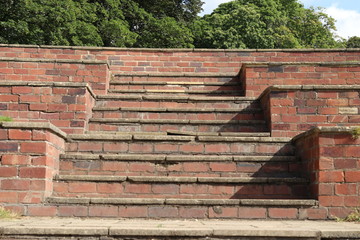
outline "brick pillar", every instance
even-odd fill
[[[297,154],[302,160],[304,164],[304,173],[309,177],[310,181],[312,197],[318,199],[320,207],[327,209],[328,218],[339,217],[346,217],[356,207],[360,207],[360,139],[354,139],[350,133],[349,128],[343,127],[320,127],[305,134],[295,139],[297,150]]]
[[[52,194],[53,186],[53,177],[58,174],[60,154],[64,152],[65,144],[66,134],[49,123],[2,123],[0,126],[0,156],[1,160],[0,171],[0,204],[6,207],[17,211],[22,214],[29,215],[52,216],[55,210],[47,207],[42,206],[43,201]]]

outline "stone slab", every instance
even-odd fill
[[[166,237],[197,237],[218,238],[241,238],[252,237],[250,238],[271,237],[274,239],[281,238],[312,239],[359,239],[360,233],[360,224],[352,223],[329,221],[288,221],[282,220],[278,221],[242,220],[172,220],[168,219],[162,220],[152,220],[134,219],[130,220],[122,219],[90,219],[68,218],[21,218],[19,219],[1,219],[0,226],[2,237],[13,236],[17,236],[24,237],[32,235],[34,240],[36,237],[57,236],[74,236],[81,237],[100,236],[105,238],[118,237],[130,237],[138,239],[147,239],[151,237],[161,236]]]

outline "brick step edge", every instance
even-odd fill
[[[203,142],[245,142],[268,143],[289,143],[291,140],[291,138],[281,137],[249,137],[215,136],[191,136],[169,135],[140,135],[136,134],[132,135],[128,134],[121,135],[107,134],[68,134],[68,141],[97,141],[101,140],[106,141],[175,141],[188,142],[192,141]]]
[[[184,177],[162,176],[123,176],[101,175],[57,175],[54,179],[58,181],[75,181],[98,182],[114,182],[118,183],[125,182],[138,182],[151,184],[154,183],[180,183],[178,184],[186,183],[209,184],[256,184],[260,183],[265,184],[278,184],[282,183],[293,184],[301,184],[308,183],[308,180],[304,178],[290,177],[289,178],[283,177]]]
[[[109,131],[86,131],[85,134],[93,134],[102,135],[106,134],[111,135],[163,135],[161,136],[168,135],[189,136],[217,136],[238,137],[270,137],[271,134],[268,132],[196,132],[186,131],[170,130],[166,130],[168,131],[160,132],[131,132]]]
[[[202,162],[224,161],[231,162],[296,162],[297,160],[295,156],[237,156],[239,155],[234,156],[204,155],[199,156],[193,155],[185,156],[187,155],[157,155],[135,154],[86,154],[70,153],[66,153],[68,154],[63,154],[59,157],[63,160],[99,160],[122,161],[134,161],[157,162],[168,162],[172,163],[177,162],[188,162],[192,161],[197,162],[201,161]]]
[[[254,125],[265,124],[265,121],[261,120],[197,120],[175,119],[149,119],[129,118],[125,118],[121,119],[117,118],[93,118],[89,120],[89,122],[98,123],[120,124],[127,123],[153,124],[185,124],[198,125],[196,124],[203,125],[217,125],[221,124],[223,125],[227,124],[227,125],[231,124],[238,125]]]
[[[239,114],[244,113],[255,113],[262,112],[262,108],[248,108],[242,109],[220,108],[144,108],[138,107],[140,108],[122,107],[95,107],[94,106],[93,111],[112,111],[133,112],[145,112],[166,113],[172,113],[176,112],[185,113],[187,112],[192,113],[235,113]]]
[[[309,207],[318,206],[318,201],[310,199],[182,199],[170,198],[166,199],[156,198],[81,198],[53,197],[49,197],[47,200],[48,203],[67,204],[101,204],[124,205],[198,205],[202,206],[213,205],[220,206],[224,205],[239,206],[272,206],[285,207],[296,206]]]
[[[125,100],[152,101],[182,101],[180,102],[187,101],[194,101],[215,102],[222,101],[220,102],[229,101],[233,102],[236,101],[250,102],[256,100],[258,99],[254,97],[232,97],[234,96],[226,97],[206,96],[200,97],[202,96],[178,96],[170,95],[172,96],[160,95],[137,95],[139,94],[131,95],[126,95],[128,94],[120,95],[112,95],[108,94],[110,95],[98,95],[96,96],[96,100]]]
[[[243,85],[239,82],[203,82],[199,81],[195,82],[177,81],[131,81],[110,81],[110,85],[153,85],[164,86],[169,85],[174,86],[172,85],[179,86],[177,85],[192,86],[197,86],[201,85],[206,86],[237,86],[241,87]]]

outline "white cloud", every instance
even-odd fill
[[[347,39],[349,37],[356,36],[360,36],[360,13],[356,11],[352,10],[347,10],[339,8],[337,5],[332,5],[332,6],[326,9],[325,10],[326,13],[336,19],[337,34],[342,37]]]

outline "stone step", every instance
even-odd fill
[[[138,240],[153,239],[207,239],[270,240],[278,239],[287,240],[321,240],[325,239],[332,240],[356,239],[360,234],[360,225],[346,222],[330,221],[294,221],[294,219],[314,219],[313,216],[320,216],[324,209],[315,207],[298,209],[290,208],[271,207],[266,209],[253,207],[221,208],[215,206],[208,209],[199,209],[186,207],[178,209],[152,206],[141,210],[141,206],[128,207],[116,206],[111,207],[102,205],[84,206],[73,205],[69,204],[54,204],[53,216],[57,216],[61,218],[48,218],[38,217],[15,219],[3,219],[0,224],[3,239],[57,240],[61,239],[94,240],[134,239]],[[53,206],[44,206],[43,210],[47,210]],[[182,217],[181,221],[174,219]],[[83,218],[92,216],[97,218]],[[135,218],[147,218],[145,219],[133,219]],[[218,219],[228,219],[223,221]]]
[[[235,100],[231,97],[225,101],[221,100],[215,100],[213,96],[200,97],[196,97],[196,100],[190,100],[195,98],[194,96],[189,99],[186,95],[183,99],[180,95],[172,98],[165,96],[161,99],[159,95],[153,96],[157,98],[151,99],[143,99],[143,96],[129,95],[118,95],[118,98],[114,97],[115,96],[110,94],[108,98],[97,98],[96,103],[96,107],[105,108],[155,108],[178,109],[212,109],[216,108],[223,109],[233,109],[239,111],[247,109],[254,109],[259,108],[259,102],[253,99]],[[152,97],[149,94],[148,97]]]
[[[60,174],[67,175],[123,175],[125,174],[135,176],[191,176],[236,177],[249,177],[253,176],[260,177],[296,177],[301,176],[302,167],[300,162],[296,161],[294,156],[280,156],[276,157],[264,156],[220,156],[212,155],[208,156],[164,155],[138,155],[90,154],[66,154],[61,156],[60,167]]]
[[[109,131],[132,132],[136,131],[145,132],[166,132],[172,130],[190,132],[267,132],[267,127],[264,120],[199,120],[177,119],[152,119],[130,118],[93,118],[89,120],[89,131]]]
[[[177,109],[155,108],[123,108],[120,110],[114,110],[118,108],[102,108],[98,107],[93,110],[92,118],[129,118],[152,119],[177,119],[200,120],[263,120],[264,117],[261,109],[245,109],[237,112],[233,111],[224,111],[222,113],[219,109],[216,111],[212,112],[207,109]]]
[[[160,154],[156,155],[144,154],[110,154],[106,153],[102,154],[91,154],[73,153],[69,152],[61,155],[61,159],[72,160],[95,160],[102,159],[100,160],[118,161],[157,162],[161,163],[162,162],[174,163],[181,162],[261,162],[265,163],[270,162],[296,162],[296,156],[289,156],[251,155],[228,155],[224,156],[218,155],[195,155],[191,154],[185,155],[172,155]]]
[[[154,86],[148,87],[143,85],[141,89],[133,89],[129,86],[125,85],[126,86],[120,85],[122,86],[110,86],[110,89],[108,91],[109,94],[148,94],[146,95],[155,94],[174,94],[178,96],[195,95],[206,95],[204,96],[212,95],[235,96],[241,96],[242,94],[241,89],[237,89],[232,86],[220,86],[222,87],[214,86],[183,86],[169,85]]]
[[[110,85],[115,86],[115,85],[136,86],[148,86],[146,85],[153,86],[188,86],[186,87],[195,86],[241,86],[241,82],[219,82],[211,81],[213,82],[201,81],[190,81],[186,80],[182,81],[120,81],[112,80],[114,81],[110,81]]]
[[[251,133],[241,132],[195,132],[185,131],[169,130],[165,132],[129,132],[107,131],[86,131],[86,134],[99,134],[103,135],[103,134],[124,135],[170,135],[189,136],[221,136],[242,137],[270,137],[270,133],[268,132]]]
[[[126,73],[118,74],[113,75],[113,79],[112,79],[111,83],[118,83],[127,82],[131,84],[138,82],[163,82],[167,83],[178,82],[201,83],[230,83],[238,84],[240,83],[239,76],[233,73],[185,73],[137,73],[133,73],[127,74]]]
[[[157,134],[154,135],[146,134],[143,135],[139,134],[79,134],[69,134],[67,138],[71,141],[76,140],[93,140],[116,141],[120,140],[129,141],[174,141],[188,142],[190,141],[203,142],[242,142],[249,143],[247,142],[266,143],[287,143],[291,141],[291,138],[281,137],[253,137],[231,136],[204,136],[200,135],[196,136],[167,135],[163,135]]]
[[[129,176],[125,175],[121,176],[99,175],[58,175],[54,181],[53,197],[82,197],[121,198],[171,198],[194,199],[242,199],[246,198],[267,199],[294,199],[307,197],[308,192],[308,180],[301,178],[271,177],[189,177],[167,176]]]
[[[256,98],[247,97],[229,96],[198,96],[178,95],[174,96],[160,95],[146,95],[134,94],[112,95],[109,94],[105,95],[97,95],[96,99],[99,100],[133,100],[142,101],[146,100],[155,101],[181,101],[204,102],[229,102],[240,101],[247,102],[256,100]]]
[[[124,112],[152,112],[165,113],[163,112],[172,113],[240,113],[245,112],[258,113],[263,111],[260,107],[255,107],[254,105],[250,107],[249,106],[243,109],[223,108],[159,108],[153,107],[155,108],[145,107],[95,107],[94,106],[93,111],[102,111],[115,112],[119,111]]]
[[[58,216],[66,216],[83,217],[108,217],[145,218],[149,219],[154,218],[158,218],[207,219],[215,218],[220,219],[285,219],[302,219],[306,218],[308,210],[314,212],[318,211],[318,201],[309,199],[276,199],[272,200],[266,199],[190,199],[168,198],[110,198],[88,197],[84,198],[66,197],[49,197],[47,200],[48,205],[57,207]],[[68,209],[72,209],[71,213]]]
[[[289,142],[289,138],[253,137],[232,137],[220,136],[216,137],[210,136],[182,136],[160,135],[117,135],[113,134],[95,135],[83,134],[81,135],[69,135],[69,141],[66,145],[67,151],[72,152],[94,153],[101,154],[105,152],[108,153],[138,154],[142,153],[155,154],[203,154],[240,155],[254,154],[263,155],[281,155],[283,156],[294,155],[294,146]]]

